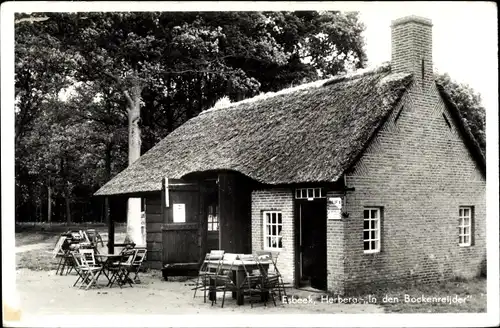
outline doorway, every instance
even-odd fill
[[[298,208],[299,248],[300,252],[299,257],[299,269],[300,275],[299,287],[312,287],[317,289],[326,290],[327,286],[327,267],[326,263],[327,257],[326,232],[326,221],[327,217],[326,203],[326,199],[315,199],[311,200],[297,200],[298,204]]]

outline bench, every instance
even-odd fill
[[[165,281],[167,281],[169,276],[197,276],[199,269],[199,263],[195,262],[190,263],[171,263],[165,264],[162,270],[162,274]]]

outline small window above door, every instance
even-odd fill
[[[298,199],[307,199],[309,200],[321,198],[326,198],[326,194],[324,193],[323,188],[298,188],[296,189],[295,198]]]

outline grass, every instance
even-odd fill
[[[478,277],[469,280],[461,279],[450,280],[437,283],[412,285],[385,288],[378,290],[370,296],[377,298],[376,303],[384,307],[385,312],[394,313],[475,313],[486,312],[486,277]],[[368,295],[363,295],[364,299],[369,299]],[[427,302],[421,300],[426,297]],[[444,297],[447,302],[442,302]]]
[[[16,252],[16,269],[25,268],[38,271],[56,270],[60,258],[53,258],[52,251],[58,239],[60,233],[72,229],[81,229],[90,228],[89,226],[71,227],[60,225],[46,225],[43,232],[40,229],[41,225],[36,225],[31,227],[26,227],[20,232],[16,232],[15,237],[15,241],[16,247],[20,247],[30,245],[34,247],[22,251]],[[115,232],[115,242],[122,242],[125,238],[125,226],[117,225]],[[94,227],[101,235],[106,249],[107,237],[107,227],[103,226]]]

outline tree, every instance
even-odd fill
[[[66,162],[72,162],[72,170],[87,177],[86,171],[92,166],[97,174],[93,177],[89,175],[85,182],[74,182],[80,187],[91,184],[101,185],[125,166],[123,155],[127,154],[126,136],[115,131],[129,131],[129,163],[191,117],[210,107],[224,95],[234,101],[323,77],[333,75],[364,66],[366,59],[363,51],[362,26],[355,14],[335,12],[157,12],[145,13],[46,13],[43,20],[36,20],[31,26],[33,34],[55,41],[48,44],[35,40],[42,50],[53,45],[74,64],[72,71],[62,73],[58,80],[71,82],[75,94],[63,107],[74,115],[74,120],[58,120],[56,116],[48,115],[51,124],[62,126],[54,131],[81,131],[87,137],[82,140],[76,138],[71,142],[88,144],[88,150],[77,154],[87,161],[71,157],[69,153],[54,150],[54,154],[67,159],[63,167],[70,167]],[[129,235],[133,236],[140,230],[136,222],[129,221]],[[18,38],[27,42],[20,47],[30,48],[29,34]],[[39,183],[46,186],[46,182],[39,174]],[[60,89],[50,85],[45,86],[55,92]],[[19,91],[29,94],[27,87]],[[59,172],[60,164],[54,169]]]
[[[479,144],[483,154],[486,154],[486,145],[485,124],[486,116],[485,109],[481,103],[481,97],[479,93],[472,89],[469,85],[457,82],[451,79],[451,77],[446,73],[436,75],[436,81],[441,84],[450,97],[457,106],[464,121],[469,127],[476,140]]]

